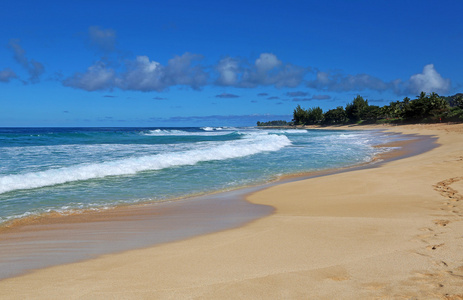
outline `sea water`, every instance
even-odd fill
[[[199,128],[0,128],[0,224],[10,220],[49,212],[68,213],[88,209],[100,210],[123,204],[164,201],[261,184],[278,179],[282,176],[320,170],[352,166],[368,162],[379,152],[388,149],[373,147],[395,138],[375,131],[355,131],[284,129],[267,130],[251,128],[203,127]]]

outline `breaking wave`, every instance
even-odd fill
[[[165,129],[161,129],[151,130],[148,132],[143,133],[143,135],[148,136],[210,136],[227,135],[233,133],[234,131],[225,130],[219,129],[215,129],[217,130],[206,128],[208,129],[202,129],[205,131],[189,131],[179,130]]]
[[[242,157],[269,151],[277,151],[287,146],[291,145],[291,141],[284,135],[264,134],[245,134],[240,139],[231,141],[219,142],[199,143],[197,147],[189,150],[173,152],[167,152],[158,154],[132,157],[97,163],[88,163],[29,173],[8,175],[0,177],[0,194],[17,190],[38,188],[71,182],[100,178],[111,176],[131,175],[140,172],[158,170],[174,167],[189,165],[194,165],[201,162],[231,159]]]

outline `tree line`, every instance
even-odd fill
[[[407,97],[400,101],[396,101],[382,107],[374,105],[369,105],[368,101],[359,95],[354,98],[352,102],[348,103],[345,107],[341,106],[329,110],[325,112],[319,107],[313,107],[308,109],[304,109],[299,105],[293,110],[293,119],[290,125],[332,125],[355,124],[392,123],[421,123],[444,122],[463,122],[463,94],[457,94],[453,96],[446,97],[442,97],[435,93],[422,93],[413,100]]]
[[[276,120],[274,121],[262,122],[258,121],[257,124],[257,126],[286,126],[290,125],[290,123],[284,120]]]

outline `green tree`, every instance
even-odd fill
[[[319,107],[312,107],[314,108],[309,108],[307,111],[307,119],[306,124],[308,124],[312,125],[321,123],[321,122],[323,118],[323,112],[321,108]]]
[[[447,101],[436,93],[431,93],[429,96],[429,114],[432,121],[440,121],[443,119],[445,119],[449,111],[449,105]]]
[[[338,106],[336,109],[332,109],[327,111],[324,115],[324,118],[322,122],[323,124],[327,125],[342,124],[346,122],[347,120],[346,112],[342,106]]]
[[[368,123],[374,123],[380,118],[381,114],[381,110],[379,106],[371,105],[366,107],[365,107],[362,113],[362,119]]]
[[[461,122],[463,122],[463,109],[459,107],[456,106],[451,108],[450,109],[446,118],[448,121]]]
[[[401,119],[403,118],[405,108],[409,103],[410,98],[406,97],[403,102],[399,101],[391,102],[390,103],[387,107],[386,118]]]
[[[300,105],[297,105],[293,112],[293,121],[295,125],[303,125],[307,123],[308,119],[308,115],[307,111],[303,109]]]
[[[457,95],[454,100],[454,104],[455,106],[461,108],[459,109],[463,109],[463,96],[460,94],[461,95]]]
[[[347,117],[349,121],[354,123],[360,121],[362,118],[368,106],[368,100],[364,100],[360,95],[358,95],[354,98],[353,102],[346,105],[346,109],[345,109]]]
[[[290,125],[287,121],[283,120],[274,120],[272,121],[262,122],[258,121],[257,124],[257,126],[286,126]]]
[[[449,105],[447,101],[441,97],[436,93],[431,93],[427,96],[425,92],[421,92],[417,99],[410,101],[408,105],[405,105],[404,114],[404,119],[409,122],[417,122],[438,121],[443,118],[445,118],[449,111]]]

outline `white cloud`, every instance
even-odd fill
[[[423,91],[427,93],[433,92],[440,93],[444,93],[448,92],[451,86],[451,82],[450,79],[444,79],[435,69],[433,64],[429,64],[424,67],[422,73],[416,74],[411,76],[407,83],[407,89],[409,92],[417,94]]]
[[[412,75],[408,80],[404,81],[400,79],[396,79],[388,82],[367,74],[355,74],[357,75],[323,72],[319,70],[316,74],[316,79],[307,82],[307,87],[313,88],[319,90],[335,91],[339,92],[354,91],[361,91],[366,89],[378,91],[382,91],[391,90],[398,95],[404,95],[417,94],[423,91],[427,93],[432,92],[441,93],[445,93],[449,91],[451,86],[451,81],[442,77],[435,69],[433,64],[429,64],[423,67],[422,73]]]
[[[259,58],[255,60],[255,65],[257,72],[266,72],[271,70],[281,65],[282,63],[274,54],[268,53],[262,53]]]
[[[221,60],[220,60],[216,67],[217,72],[219,73],[219,77],[217,81],[217,84],[222,85],[226,85],[230,86],[235,85],[238,81],[239,64],[238,60],[230,57],[227,57]]]
[[[197,54],[192,54],[187,52],[181,56],[176,56],[168,61],[166,68],[166,76],[165,78],[166,86],[181,85],[186,85],[191,87],[194,89],[198,89],[202,86],[206,85],[208,80],[208,74],[204,71],[204,67],[199,64],[195,64],[192,62],[201,60],[203,57]]]
[[[303,78],[307,71],[305,68],[284,63],[278,59],[276,55],[269,53],[263,53],[255,60],[254,64],[250,64],[243,60],[228,57],[222,60],[217,64],[216,69],[219,73],[219,77],[216,83],[220,85],[224,85],[245,88],[253,88],[259,86],[267,86],[272,85],[276,87],[296,87],[302,82]]]
[[[269,75],[268,82],[278,88],[285,87],[296,87],[300,85],[308,69],[302,67],[289,64],[286,64],[274,74]]]
[[[133,60],[129,60],[119,69],[108,68],[101,60],[91,66],[83,73],[78,72],[63,81],[63,85],[90,91],[117,88],[124,90],[147,91],[162,91],[174,86],[187,86],[197,90],[206,85],[214,85],[229,86],[241,88],[254,88],[258,86],[290,87],[297,87],[303,82],[309,87],[317,90],[343,92],[368,90],[383,91],[390,90],[399,95],[404,94],[415,94],[421,91],[443,93],[448,92],[451,86],[450,80],[444,78],[437,72],[432,64],[426,65],[421,73],[413,75],[406,82],[399,79],[387,82],[367,74],[347,74],[318,71],[315,79],[308,81],[303,80],[309,69],[286,63],[278,59],[276,55],[269,53],[262,53],[253,63],[237,58],[227,57],[222,59],[214,66],[207,68],[201,64],[202,55],[187,53],[180,56],[175,56],[164,65],[145,56],[138,56]],[[16,41],[10,41],[10,47],[14,50],[16,60],[24,66],[31,70],[31,81],[43,72],[43,66],[33,60],[28,61],[23,50]],[[8,68],[0,72],[0,81],[6,82],[15,77],[15,73]],[[305,97],[307,92],[288,92],[289,96]],[[208,81],[214,71],[215,82]]]
[[[164,89],[165,85],[163,81],[164,73],[164,67],[159,63],[154,61],[150,61],[147,56],[137,56],[135,61],[131,61],[127,63],[127,71],[120,75],[116,80],[116,84],[119,88],[127,90],[131,90],[148,91],[155,90],[160,91]]]
[[[17,74],[16,76],[15,72],[8,68],[3,69],[5,70],[0,71],[0,82],[8,82],[12,79],[17,78]]]
[[[262,53],[251,66],[241,59],[228,57],[221,60],[211,69],[217,71],[218,77],[214,83],[209,82],[210,72],[199,62],[204,58],[197,54],[186,53],[170,59],[166,65],[150,60],[148,56],[137,56],[135,60],[126,61],[124,70],[118,71],[108,68],[101,62],[89,67],[86,72],[77,73],[63,81],[64,85],[91,91],[117,87],[124,90],[151,91],[162,91],[172,86],[183,85],[198,89],[208,84],[212,84],[248,88],[259,86],[294,87],[300,85],[308,69],[283,63],[274,55],[269,53]]]
[[[168,61],[168,65],[164,66],[157,62],[149,60],[148,56],[138,56],[135,61],[127,63],[127,70],[121,74],[116,81],[116,84],[119,88],[127,90],[152,91],[161,91],[171,86],[180,85],[184,85],[189,86],[194,89],[198,89],[207,84],[208,74],[204,71],[202,65],[192,63],[203,58],[202,56],[190,53],[186,53],[181,56],[176,56]]]
[[[115,71],[106,67],[104,63],[98,61],[97,63],[89,67],[86,72],[82,73],[76,73],[72,76],[68,78],[63,81],[63,85],[81,89],[89,91],[102,90],[110,89],[113,87],[115,78]]]
[[[89,67],[86,72],[80,73],[76,73],[63,81],[64,85],[89,91],[110,89],[117,87],[124,90],[149,91],[161,91],[171,86],[182,85],[189,86],[194,89],[198,89],[207,83],[208,75],[200,64],[194,64],[194,61],[201,59],[200,55],[185,53],[184,55],[175,57],[168,61],[168,65],[164,66],[155,61],[151,61],[148,56],[137,56],[135,60],[126,62],[124,71],[118,72],[114,69],[108,68],[101,61]]]

